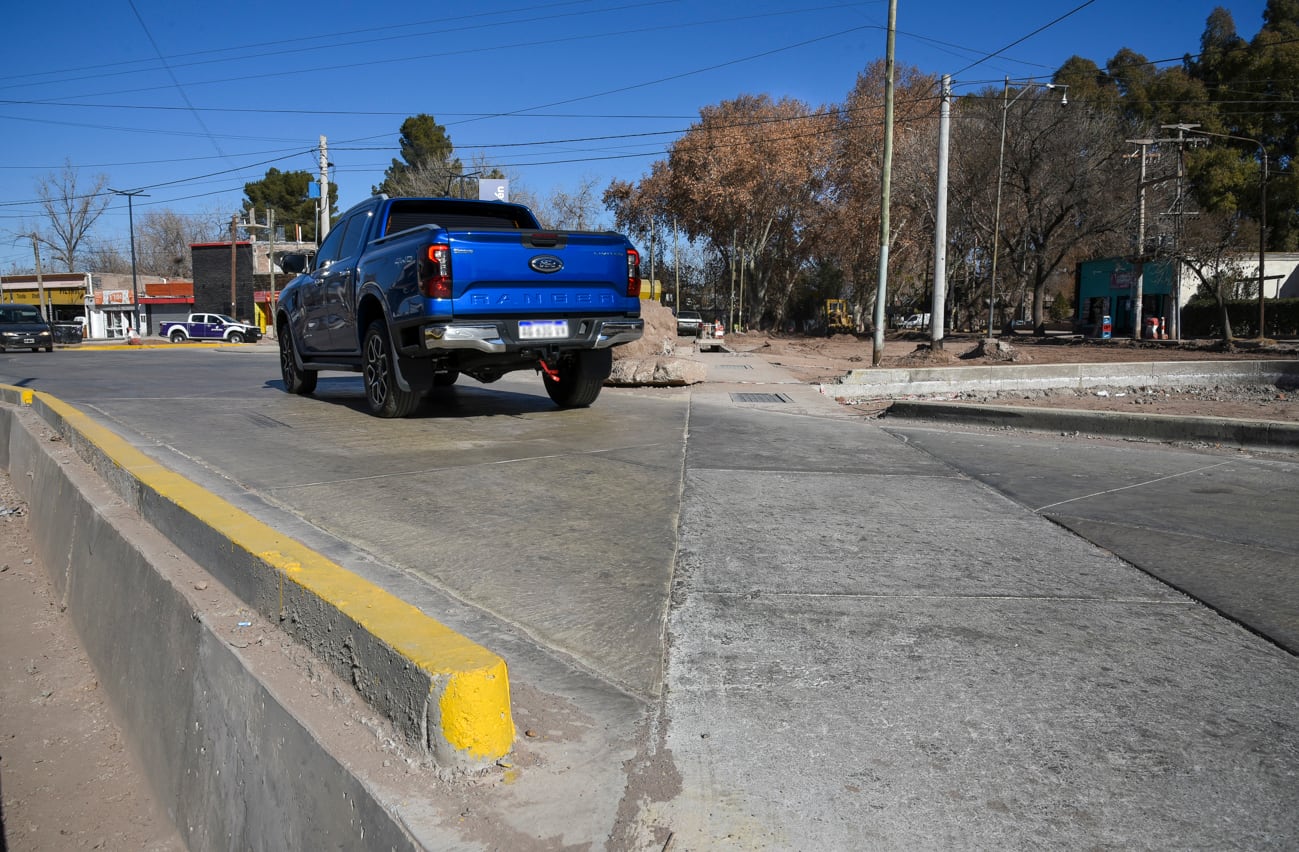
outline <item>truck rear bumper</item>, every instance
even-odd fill
[[[428,351],[469,350],[491,354],[503,354],[543,346],[564,349],[601,349],[636,340],[643,336],[644,320],[637,318],[597,318],[569,318],[569,335],[564,337],[537,339],[521,339],[518,334],[519,321],[506,320],[466,322],[436,323],[422,326],[423,347]]]

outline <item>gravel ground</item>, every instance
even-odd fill
[[[1142,363],[1157,361],[1237,360],[1279,359],[1299,361],[1299,341],[1281,341],[1262,345],[1244,340],[1225,350],[1217,341],[1175,341],[1087,340],[1057,337],[1041,339],[1024,336],[1011,337],[1012,355],[1004,360],[976,355],[979,339],[958,337],[947,340],[942,353],[930,350],[923,335],[909,335],[886,340],[881,368],[982,366],[999,364]],[[1123,386],[1087,391],[1061,390],[949,395],[940,398],[958,401],[1190,416],[1207,416],[1299,422],[1299,389],[1225,386],[1189,388]],[[756,333],[736,334],[728,341],[736,351],[751,353],[785,369],[801,380],[812,382],[828,381],[851,371],[871,368],[873,341],[842,334],[829,338],[785,337]]]
[[[112,849],[163,852],[185,848],[157,803],[105,697],[95,673],[33,547],[27,526],[26,508],[14,492],[7,475],[0,471],[0,649],[0,819],[3,831],[0,849],[19,850]]]

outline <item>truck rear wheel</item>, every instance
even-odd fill
[[[543,382],[550,398],[561,408],[587,407],[595,401],[612,369],[612,349],[607,349],[579,351],[564,359],[556,366],[558,380],[543,372]]]
[[[170,340],[174,343],[180,343],[185,341],[186,337],[185,332],[178,330],[173,330],[170,335]]]
[[[309,395],[316,389],[318,377],[317,371],[305,370],[299,368],[294,341],[286,323],[278,331],[281,370],[284,387],[287,392],[298,395]]]
[[[395,354],[392,350],[384,320],[380,319],[371,323],[367,329],[364,342],[362,372],[368,407],[373,414],[385,418],[398,418],[408,416],[417,406],[421,398],[419,394],[409,390],[402,390],[398,385],[394,362]]]

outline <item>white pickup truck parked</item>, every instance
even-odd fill
[[[168,338],[175,343],[191,340],[224,341],[232,343],[255,342],[261,337],[260,329],[256,326],[239,322],[224,314],[208,313],[192,313],[185,322],[165,322],[160,325],[159,335]]]

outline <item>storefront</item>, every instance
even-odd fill
[[[1176,322],[1176,307],[1173,294],[1173,265],[1169,260],[1148,261],[1138,265],[1120,257],[1082,263],[1078,265],[1075,300],[1078,306],[1077,331],[1088,336],[1101,336],[1104,318],[1109,316],[1112,336],[1129,338],[1134,334],[1135,306],[1138,275],[1141,275],[1142,318],[1157,318],[1170,332]]]
[[[46,317],[55,325],[79,325],[81,337],[100,339],[128,339],[137,321],[137,308],[142,337],[154,333],[163,320],[186,317],[193,304],[193,282],[168,281],[158,276],[139,276],[137,280],[125,274],[47,273],[38,278],[34,275],[0,275],[0,302],[12,302],[39,306]],[[138,304],[134,294],[136,286],[141,292]]]

